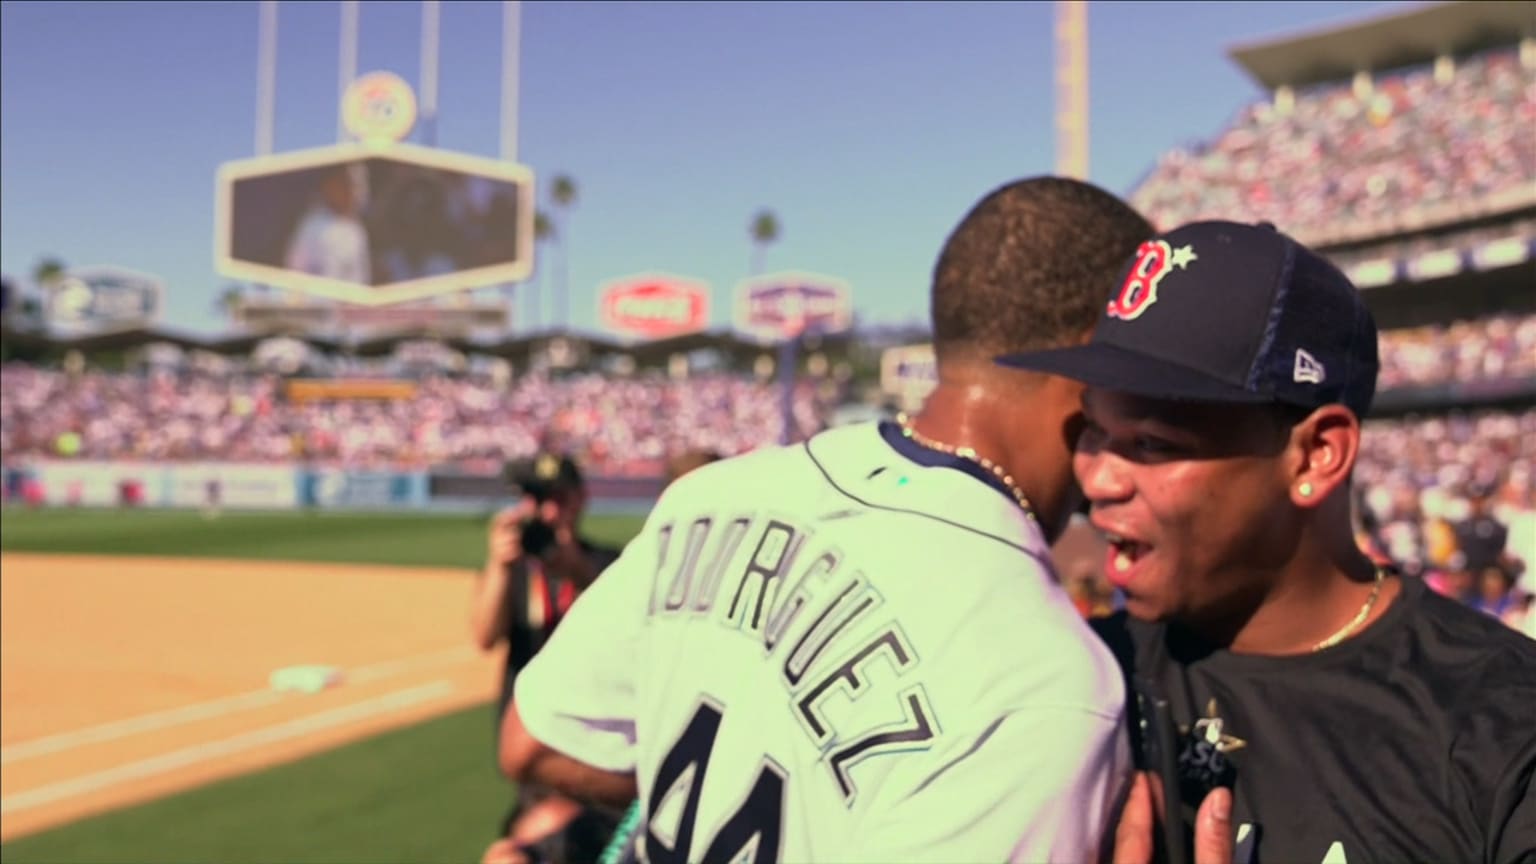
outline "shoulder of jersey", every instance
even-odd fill
[[[658,502],[658,509],[686,508],[690,505],[705,504],[733,503],[732,498],[756,494],[760,490],[780,485],[771,481],[782,478],[781,473],[787,464],[799,460],[799,447],[770,446],[716,461],[696,468],[670,484],[664,491]]]
[[[674,482],[665,492],[659,505],[671,510],[749,499],[766,505],[805,511],[819,506],[830,511],[862,509],[898,518],[903,529],[968,535],[1044,553],[1043,537],[1023,519],[1015,506],[999,493],[958,470],[920,466],[899,455],[882,437],[875,421],[829,429],[800,444],[768,447],[703,466]]]
[[[1038,558],[1047,554],[1047,545],[1037,527],[1003,494],[964,472],[952,468],[921,466],[898,454],[881,436],[877,424],[871,423],[834,429],[817,436],[805,444],[805,453],[825,482],[848,500],[898,518],[903,530],[928,531],[955,539],[949,541],[971,545],[996,543]]]

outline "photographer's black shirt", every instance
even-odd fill
[[[568,579],[550,575],[543,567],[531,566],[525,559],[512,565],[506,596],[506,613],[508,649],[505,660],[500,708],[503,713],[511,698],[516,676],[546,642],[579,593],[579,588]],[[578,539],[595,572],[599,574],[618,558],[619,551]]]
[[[1186,831],[1205,790],[1216,783],[1234,788],[1232,823],[1238,839],[1235,861],[1268,864],[1363,864],[1367,862],[1536,862],[1536,642],[1497,621],[1427,590],[1421,580],[1405,578],[1398,599],[1369,629],[1333,648],[1299,657],[1261,657],[1201,649],[1173,628],[1141,622],[1120,613],[1093,623],[1117,654],[1170,703],[1177,735]]]

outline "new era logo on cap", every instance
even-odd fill
[[[1293,370],[1293,381],[1299,383],[1321,384],[1326,378],[1326,369],[1313,356],[1304,349],[1298,347],[1296,351]]]
[[[998,358],[1005,365],[1062,375],[1096,387],[1155,398],[1223,403],[1281,403],[1310,408],[1341,402],[1363,417],[1368,413],[1374,394],[1378,365],[1376,327],[1357,290],[1334,265],[1269,225],[1247,225],[1224,220],[1190,223],[1144,242],[1122,269],[1088,344]]]

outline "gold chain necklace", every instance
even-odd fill
[[[980,455],[971,447],[958,447],[929,438],[916,431],[906,413],[902,412],[898,414],[896,419],[904,436],[925,447],[973,462],[997,477],[1012,495],[1018,505],[1029,518],[1034,519],[1035,515],[1031,503],[1009,474],[999,465]]]
[[[1376,566],[1374,584],[1371,594],[1353,619],[1338,631],[1329,637],[1313,646],[1312,651],[1317,652],[1333,646],[1339,643],[1366,619],[1377,601],[1382,586],[1384,575],[1384,567]]]

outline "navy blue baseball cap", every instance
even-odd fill
[[[1002,365],[1060,375],[1096,387],[1155,398],[1222,403],[1285,404],[1309,409],[1339,402],[1364,418],[1373,401],[1379,364],[1376,326],[1356,287],[1335,266],[1269,224],[1250,225],[1224,221],[1190,223],[1145,241],[1121,272],[1088,344],[998,357]]]

